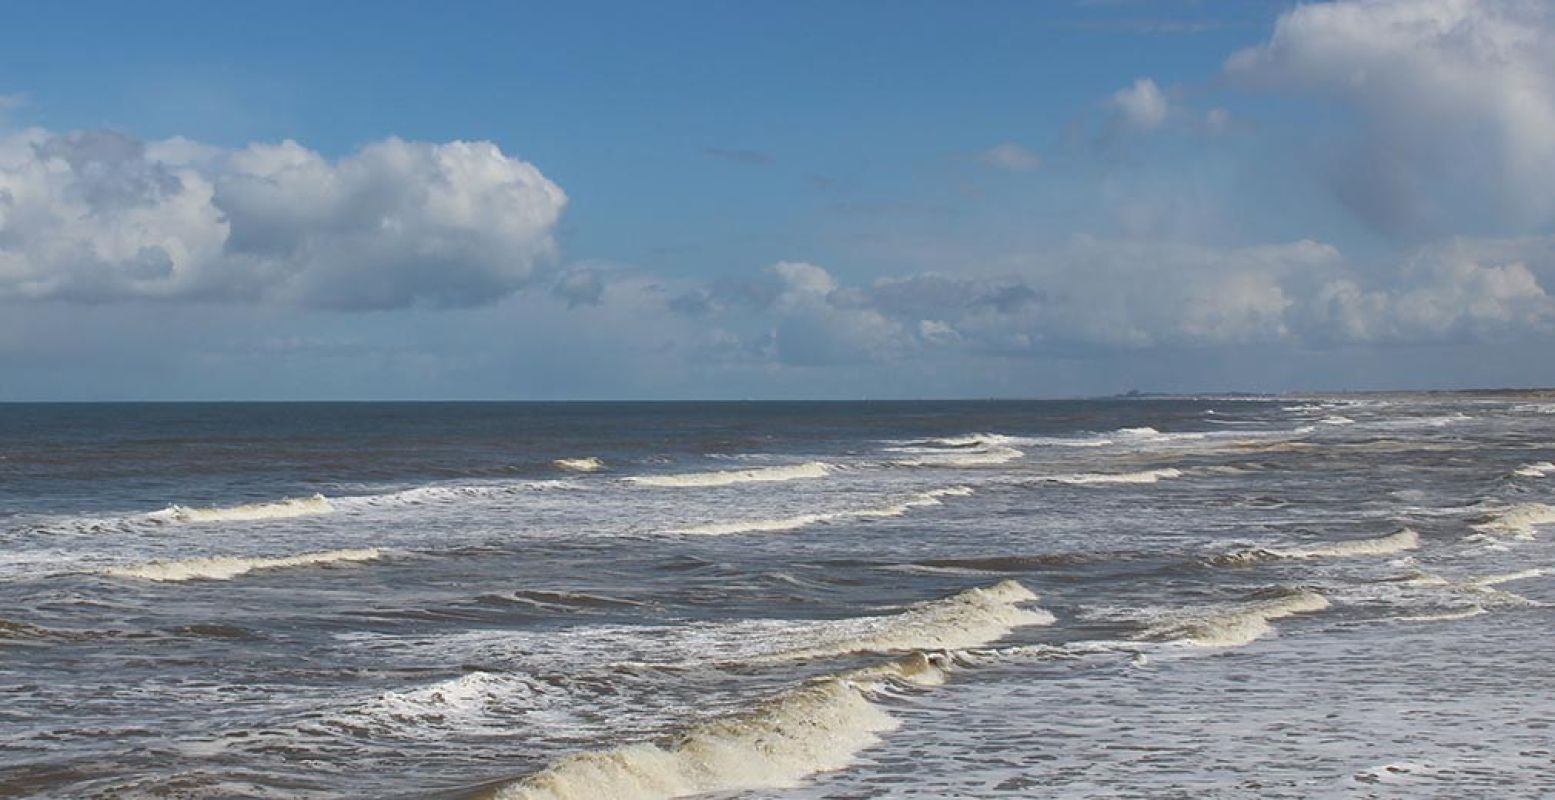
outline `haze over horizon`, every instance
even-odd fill
[[[1555,16],[1555,6],[1533,0],[1342,0],[1318,3],[1079,0],[1061,3],[864,3],[462,4],[449,10],[428,3],[215,5],[188,3],[17,5],[0,36],[0,401],[227,399],[735,399],[1085,396],[1109,393],[1494,388],[1555,384]]]

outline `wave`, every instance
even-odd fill
[[[1472,526],[1475,530],[1489,534],[1507,534],[1520,539],[1530,539],[1534,537],[1537,526],[1555,524],[1555,507],[1539,503],[1525,503],[1515,505],[1498,512],[1485,522]]]
[[[589,473],[601,470],[604,466],[603,462],[598,457],[584,457],[582,458],[563,458],[555,459],[552,463],[556,468],[568,471]]]
[[[881,733],[896,728],[900,723],[873,701],[894,686],[932,687],[943,682],[953,663],[949,655],[915,652],[891,661],[828,675],[778,694],[748,710],[696,723],[672,742],[627,744],[613,749],[569,755],[537,773],[495,790],[492,800],[665,800],[692,795],[793,787],[812,774],[845,768],[859,751],[877,742]],[[816,655],[927,647],[987,645],[1017,625],[1051,621],[1046,612],[1024,611],[1027,617],[1015,618],[1015,605],[1036,597],[1015,581],[1006,581],[916,606],[879,624],[895,631],[891,642],[863,639],[825,651],[806,651]],[[929,628],[939,634],[923,636]]]
[[[955,595],[914,605],[897,614],[844,621],[820,635],[829,641],[779,654],[778,659],[831,657],[863,652],[887,652],[913,650],[953,650],[979,646],[1002,637],[1017,627],[1052,624],[1056,618],[1044,609],[1022,607],[1040,598],[1018,582],[1007,579],[986,587],[969,589]]]
[[[1488,613],[1486,609],[1479,605],[1472,605],[1465,607],[1429,614],[1393,617],[1396,621],[1411,622],[1423,622],[1452,621],[1470,618]]]
[[[1333,415],[1322,418],[1317,422],[1320,424],[1335,426],[1342,426],[1355,424],[1355,420],[1342,415]]]
[[[1548,461],[1543,461],[1523,465],[1517,469],[1513,471],[1513,475],[1521,477],[1529,477],[1536,478],[1545,477],[1555,472],[1555,464]]]
[[[434,484],[379,494],[351,496],[336,498],[332,501],[338,509],[361,509],[427,505],[502,497],[525,492],[559,489],[573,489],[580,488],[578,484],[570,480],[537,480],[507,483],[475,484]]]
[[[1530,579],[1548,574],[1548,570],[1540,568],[1531,568],[1507,573],[1495,574],[1473,578],[1467,582],[1468,587],[1478,588],[1493,587],[1505,583]]]
[[[928,656],[916,654],[885,665],[823,677],[803,686],[787,690],[742,713],[711,719],[694,725],[673,742],[662,745],[641,743],[565,757],[542,771],[494,791],[493,800],[659,800],[707,793],[793,787],[808,775],[847,767],[857,752],[877,742],[880,733],[896,728],[899,723],[871,700],[874,695],[893,684],[935,685],[944,679],[941,666]]]
[[[191,523],[225,521],[251,521],[286,518],[328,513],[335,510],[330,500],[320,493],[304,498],[288,498],[281,501],[238,505],[227,507],[193,508],[177,505],[145,515],[152,520]]]
[[[746,469],[629,477],[623,480],[646,486],[683,488],[720,486],[751,482],[782,481],[825,477],[836,468],[832,465],[822,462],[808,462],[799,464]]]
[[[376,548],[334,550],[279,557],[256,557],[218,556],[147,562],[142,564],[104,569],[101,573],[107,575],[142,579],[161,582],[175,582],[199,579],[225,580],[256,570],[296,567],[346,561],[353,562],[379,559],[383,554]]]
[[[724,535],[757,532],[776,532],[796,529],[814,524],[844,520],[884,518],[902,516],[915,508],[942,505],[940,498],[968,496],[974,492],[970,487],[954,486],[922,492],[895,504],[881,507],[806,514],[783,518],[760,519],[711,523],[674,530],[670,533],[693,535]]]
[[[957,452],[934,452],[919,458],[898,460],[894,462],[898,466],[921,467],[967,467],[1000,465],[1020,458],[1025,455],[1024,451],[1003,445],[992,445],[987,447]]]
[[[1045,476],[1034,480],[1038,482],[1053,482],[1074,485],[1115,484],[1153,484],[1160,480],[1180,477],[1184,474],[1176,468],[1164,468],[1126,473],[1081,473],[1062,475]]]
[[[1175,640],[1199,646],[1225,647],[1246,645],[1273,631],[1269,621],[1322,610],[1329,606],[1328,600],[1320,594],[1309,590],[1298,590],[1273,598],[1240,605],[1226,609],[1210,609],[1151,626],[1144,633],[1145,638]]]
[[[1413,529],[1404,528],[1392,534],[1375,538],[1343,541],[1282,548],[1275,547],[1247,549],[1224,554],[1208,559],[1209,563],[1221,566],[1239,566],[1278,560],[1384,555],[1417,548],[1419,544],[1419,536]]]

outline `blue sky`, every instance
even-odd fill
[[[1555,88],[1549,7],[1516,0],[1351,0],[1318,4],[1109,1],[1029,3],[582,3],[550,8],[507,3],[29,4],[8,11],[0,46],[0,236],[0,399],[467,397],[556,398],[1069,395],[1139,388],[1178,391],[1550,384],[1552,210],[1544,178],[1555,178]]]

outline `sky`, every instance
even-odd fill
[[[226,4],[154,1],[15,5],[0,28],[0,400],[795,399],[1046,397],[1121,393],[1529,387],[1555,382],[1555,4],[1534,0],[883,2],[374,2]]]

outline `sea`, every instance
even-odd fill
[[[1494,392],[947,402],[52,404],[0,406],[0,796],[51,798],[386,798],[632,800],[643,798],[1550,798],[1555,786],[1555,394]]]

